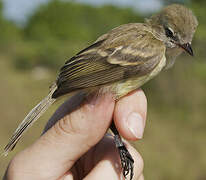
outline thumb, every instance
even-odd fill
[[[32,178],[36,173],[37,179],[44,176],[44,178],[51,177],[54,179],[58,178],[68,171],[78,159],[101,139],[104,135],[110,125],[114,108],[114,101],[111,95],[99,96],[87,103],[85,103],[80,107],[74,111],[67,115],[62,118],[44,134],[32,145],[23,151],[18,154],[12,161],[10,165],[9,169],[15,169],[16,172],[21,173],[21,169],[24,169],[20,177],[30,174],[24,172],[32,172]],[[64,110],[66,105],[64,104]],[[51,120],[55,122],[55,119]],[[51,117],[55,118],[56,116]]]

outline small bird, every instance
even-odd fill
[[[61,96],[68,94],[83,92],[85,97],[90,96],[95,93],[112,93],[116,101],[130,92],[140,87],[158,74],[161,70],[170,68],[174,64],[176,57],[185,51],[193,57],[193,51],[191,47],[192,39],[198,24],[198,22],[192,11],[182,5],[174,4],[166,7],[158,13],[152,16],[143,23],[133,23],[122,25],[109,31],[109,32],[101,36],[91,45],[84,49],[68,60],[64,64],[60,71],[56,81],[51,87],[48,96],[43,99],[40,103],[33,108],[18,127],[12,136],[9,142],[4,149],[6,154],[13,149],[23,134],[48,108],[52,104]],[[124,178],[129,174],[131,180],[133,176],[133,165],[134,161],[132,157],[123,142],[113,122],[110,127],[114,134],[114,141],[119,151]]]

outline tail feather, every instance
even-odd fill
[[[34,107],[24,119],[15,131],[10,139],[8,144],[5,146],[3,155],[5,155],[5,156],[11,151],[12,151],[15,146],[24,133],[28,130],[39,117],[54,103],[56,99],[52,98],[52,95],[54,91],[55,91],[57,87],[55,86],[53,86],[48,96],[44,98],[41,102]]]

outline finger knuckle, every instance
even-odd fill
[[[65,134],[74,134],[76,133],[76,129],[74,127],[72,123],[71,117],[72,116],[68,115],[66,116],[65,116],[54,125],[54,129],[56,133],[56,134],[60,135]]]

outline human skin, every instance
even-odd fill
[[[126,139],[125,142],[135,162],[134,165],[134,180],[143,180],[143,160],[140,155],[126,140],[138,140],[142,138],[146,121],[147,103],[146,98],[142,90],[137,90],[120,99],[117,103],[116,103],[110,94],[100,95],[86,101],[78,108],[67,114],[70,108],[71,100],[64,103],[54,114],[48,122],[43,135],[35,142],[30,146],[16,155],[11,161],[5,174],[4,179],[13,180],[28,180],[26,179],[35,180],[63,180],[83,179],[87,180],[116,179],[124,179],[121,172],[121,166],[118,151],[114,143],[113,137],[109,134],[105,134],[113,118],[118,131]]]

